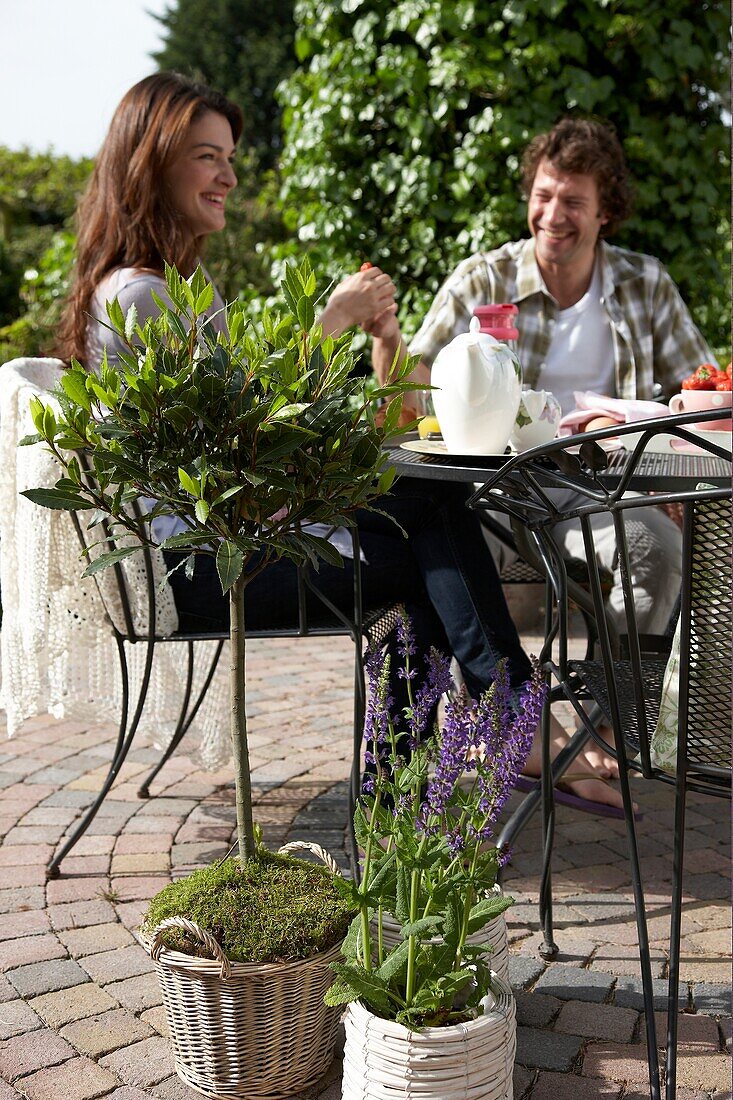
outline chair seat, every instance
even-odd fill
[[[631,662],[617,660],[614,664],[614,677],[618,692],[624,738],[632,758],[640,751],[638,732],[638,716]],[[578,676],[600,708],[608,724],[612,725],[609,699],[603,667],[601,661],[575,661],[569,663],[569,669]],[[651,660],[643,662],[645,687],[644,696],[647,731],[650,738],[655,730],[658,718],[666,660]]]
[[[638,732],[638,714],[631,661],[614,661],[614,679],[617,687],[624,739],[628,749],[630,766],[634,766],[634,758],[640,751]],[[730,786],[730,751],[727,752],[727,759],[721,758],[720,737],[713,744],[698,733],[690,736],[688,767],[691,772],[704,777],[716,786]],[[644,698],[647,733],[650,741],[657,725],[667,658],[643,660],[642,665],[644,681]],[[579,678],[601,710],[608,724],[612,726],[609,699],[603,667],[601,661],[574,661],[569,663],[569,670]]]

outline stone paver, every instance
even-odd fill
[[[86,982],[87,974],[74,959],[58,959],[47,962],[32,963],[18,968],[9,972],[8,978],[21,997],[30,997],[49,992],[53,992]]]
[[[224,853],[236,824],[230,768],[207,774],[191,759],[187,742],[159,776],[148,801],[136,798],[138,778],[158,757],[150,747],[136,747],[110,798],[55,880],[45,883],[44,862],[99,785],[112,749],[114,730],[38,717],[0,751],[0,970],[0,1100],[150,1100],[195,1100],[196,1094],[175,1076],[160,993],[150,960],[133,936],[152,894],[174,874]],[[505,868],[505,888],[518,902],[507,914],[511,981],[517,1001],[518,1053],[514,1079],[514,1100],[643,1100],[648,1094],[635,919],[623,823],[558,808],[553,876],[556,959],[541,959],[538,909],[541,839],[538,820],[533,820],[515,843],[512,862]],[[323,841],[343,863],[354,650],[347,638],[250,643],[247,669],[256,816],[271,846],[298,837]],[[726,879],[730,852],[727,804],[692,794],[690,801],[683,925],[678,1100],[723,1100],[730,1095],[730,904]],[[669,789],[633,781],[647,816],[638,828],[644,868],[656,1003],[665,1006],[673,805]],[[293,1100],[340,1100],[339,1058],[319,1085]],[[537,640],[523,635],[527,650],[537,652]]]
[[[93,983],[87,983],[33,998],[29,1004],[50,1027],[59,1028],[73,1021],[82,1020],[117,1007],[117,1002],[106,992]]]
[[[531,1095],[533,1100],[582,1100],[616,1100],[621,1094],[621,1086],[617,1083],[599,1080],[591,1080],[568,1074],[541,1072]]]
[[[124,1083],[144,1088],[157,1084],[170,1076],[173,1069],[173,1061],[169,1043],[160,1037],[153,1037],[131,1046],[125,1046],[102,1058],[100,1064],[115,1073]]]
[[[74,1048],[60,1036],[49,1029],[45,1028],[13,1037],[0,1044],[0,1075],[7,1081],[12,1083],[20,1077],[45,1067],[57,1065],[74,1056]]]
[[[569,1071],[578,1057],[583,1041],[581,1037],[561,1034],[534,1028],[517,1027],[517,1048],[516,1061],[522,1066],[561,1071]]]
[[[113,950],[85,956],[82,965],[92,979],[102,985],[143,974],[150,973],[150,958],[143,948],[134,943],[129,946],[119,947]]]
[[[152,1036],[154,1032],[152,1027],[126,1010],[119,1009],[86,1019],[73,1022],[62,1029],[61,1034],[79,1050],[94,1058],[110,1053],[118,1048]]]
[[[31,936],[10,940],[0,944],[0,970],[5,972],[32,962],[40,962],[67,957],[67,951],[53,934]]]
[[[77,959],[87,955],[92,955],[106,951],[124,947],[134,944],[134,937],[122,924],[110,923],[89,926],[82,928],[66,929],[57,933],[58,939],[64,944],[71,955]]]
[[[587,1002],[602,1002],[606,1000],[614,984],[613,976],[604,973],[581,969],[570,966],[551,966],[541,975],[534,987],[535,991],[565,1000],[572,999]]]
[[[26,1033],[43,1026],[43,1021],[24,1000],[19,999],[5,1002],[0,1005],[0,1040],[5,1040],[13,1036]]]
[[[609,1079],[616,1082],[638,1086],[648,1084],[648,1070],[645,1046],[607,1043],[590,1044],[585,1053],[582,1071],[585,1077]]]
[[[594,1039],[604,1039],[616,1042],[632,1042],[639,1014],[630,1009],[597,1003],[588,1004],[581,1001],[573,1001],[564,1003],[555,1023],[555,1031],[577,1035],[581,1034]]]
[[[94,1100],[105,1095],[119,1083],[116,1076],[88,1058],[80,1057],[53,1068],[46,1068],[24,1078],[18,1084],[19,1091],[30,1100],[49,1100],[53,1097],[58,1097],[64,1100]]]

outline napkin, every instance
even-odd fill
[[[595,417],[604,416],[614,419],[617,423],[622,424],[670,415],[667,405],[652,401],[615,399],[589,391],[574,391],[576,408],[561,418],[558,428],[558,436],[570,435],[583,431],[586,424]]]

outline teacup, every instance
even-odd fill
[[[694,412],[720,408],[731,407],[731,391],[701,390],[685,390],[670,399],[669,405],[670,413],[675,414],[686,412]],[[690,426],[708,431],[731,431],[731,419],[704,421]]]
[[[521,396],[519,408],[510,440],[513,447],[519,452],[548,443],[555,438],[562,414],[560,404],[550,391],[524,389]]]

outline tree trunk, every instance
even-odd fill
[[[237,829],[239,856],[242,861],[256,856],[256,847],[252,814],[251,786],[247,737],[245,694],[245,628],[244,603],[245,581],[241,574],[229,590],[230,610],[230,696],[231,712],[230,725],[235,774]]]

